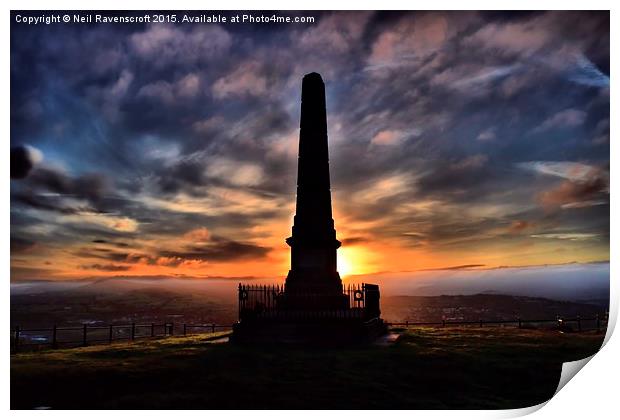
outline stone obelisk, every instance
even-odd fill
[[[345,293],[337,268],[337,251],[341,244],[337,239],[332,216],[327,129],[325,86],[320,75],[316,73],[309,73],[303,79],[297,181],[296,210],[291,236],[285,240],[291,248],[291,265],[283,292],[280,286],[239,285],[239,321],[233,325],[232,341],[239,343],[348,343],[369,342],[387,332],[385,323],[380,319],[379,286],[365,283],[361,287],[348,285]]]
[[[323,80],[318,73],[309,73],[303,78],[298,163],[296,210],[291,236],[286,241],[291,248],[291,267],[286,280],[286,295],[298,295],[309,294],[327,296],[322,301],[323,306],[341,306],[342,284],[337,268],[337,250],[341,244],[337,239],[332,216],[329,166],[325,87]]]

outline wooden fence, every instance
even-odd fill
[[[219,325],[215,323],[193,324],[177,324],[173,323],[155,324],[142,324],[133,323],[102,326],[91,326],[86,324],[76,327],[60,327],[28,329],[22,329],[18,326],[11,330],[13,352],[29,348],[31,349],[85,346],[92,344],[111,344],[116,341],[131,341],[139,339],[159,338],[173,336],[184,336],[206,332],[227,331],[232,330],[232,325]],[[559,316],[554,319],[524,319],[518,318],[511,320],[480,320],[474,321],[452,320],[444,320],[437,322],[386,322],[388,327],[408,329],[423,326],[437,327],[458,326],[514,326],[518,328],[525,328],[542,324],[551,324],[551,327],[561,330],[573,329],[580,332],[585,331],[594,331],[601,332],[603,328],[607,326],[607,317],[598,315],[594,317],[584,317],[564,318]]]

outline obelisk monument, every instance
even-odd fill
[[[285,240],[291,248],[291,265],[283,290],[280,285],[239,284],[239,321],[233,325],[232,341],[239,343],[338,343],[369,342],[386,332],[386,325],[380,317],[380,295],[378,285],[365,283],[361,285],[348,285],[344,288],[337,269],[337,251],[341,244],[337,239],[332,215],[328,147],[325,86],[319,73],[310,73],[303,77],[298,163],[296,209],[291,236]]]
[[[341,244],[337,239],[332,215],[329,166],[325,87],[324,83],[319,73],[309,73],[303,77],[298,163],[296,210],[291,236],[286,241],[291,248],[291,268],[287,276],[285,288],[287,295],[298,295],[309,294],[325,296],[322,302],[323,306],[338,307],[343,302],[342,283],[337,268],[337,250]]]

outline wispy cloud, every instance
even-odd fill
[[[591,61],[584,55],[580,54],[576,60],[576,65],[571,69],[567,71],[567,76],[569,80],[575,83],[587,86],[600,87],[608,87],[610,82],[609,76],[605,74]]]
[[[343,241],[343,255],[370,271],[468,265],[472,261],[490,266],[608,258],[609,192],[609,80],[605,66],[609,59],[608,12],[513,12],[501,14],[470,12],[315,12],[316,24],[257,28],[243,25],[151,25],[121,29],[112,25],[33,27],[13,24],[11,38],[11,224],[13,273],[23,279],[32,276],[65,278],[124,271],[131,275],[278,275],[286,272],[289,251],[282,239],[289,234],[295,199],[300,83],[304,73],[318,70],[326,81],[332,187],[336,228]],[[595,234],[600,240],[569,241],[559,237],[532,237],[557,233]]]

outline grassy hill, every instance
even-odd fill
[[[562,362],[583,358],[597,352],[603,340],[603,333],[568,333],[510,328],[420,328],[406,332],[391,346],[368,346],[359,348],[241,347],[212,340],[218,333],[73,349],[11,355],[11,409],[35,407],[101,409],[137,408],[256,409],[363,409],[396,409],[517,408],[537,404],[551,398],[557,386]]]

